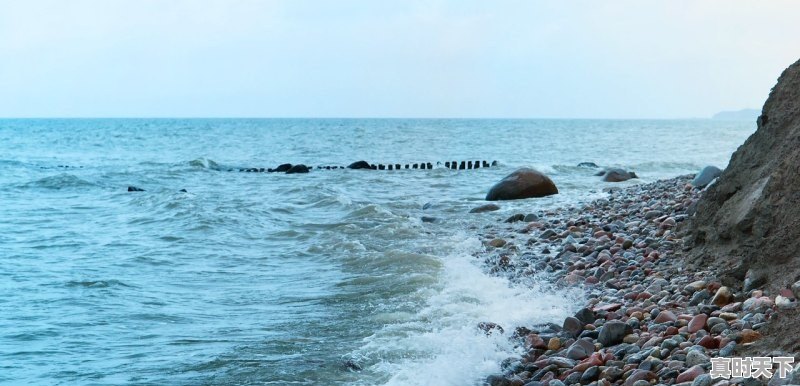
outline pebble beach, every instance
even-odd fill
[[[549,281],[556,287],[578,288],[584,296],[577,312],[559,323],[530,326],[498,326],[489,321],[478,326],[489,334],[506,333],[521,347],[521,357],[507,359],[503,364],[504,373],[487,377],[486,384],[494,386],[524,386],[603,385],[647,386],[652,384],[701,386],[739,384],[755,385],[768,383],[769,378],[711,378],[711,358],[736,356],[741,349],[761,338],[760,330],[769,323],[775,313],[795,306],[795,294],[788,289],[772,295],[758,289],[725,287],[715,276],[715,272],[689,269],[685,263],[681,227],[692,214],[703,191],[693,186],[690,175],[629,187],[608,189],[608,196],[581,207],[527,214],[518,214],[482,231],[486,251],[475,257],[482,259],[491,274],[508,277],[512,281]],[[777,384],[777,376],[770,384]]]

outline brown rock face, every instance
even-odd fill
[[[527,168],[520,168],[504,178],[490,189],[485,199],[489,201],[521,199],[535,197],[542,197],[557,194],[558,190],[550,178],[535,169]]]
[[[690,260],[695,266],[719,268],[728,274],[723,277],[734,282],[742,282],[748,269],[751,276],[766,279],[762,283],[766,288],[775,289],[789,285],[800,278],[800,156],[800,60],[785,70],[772,90],[757,121],[757,130],[732,156],[729,165],[698,203],[696,214],[691,218],[688,228],[692,248]]]

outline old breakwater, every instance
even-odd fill
[[[430,170],[436,167],[442,167],[455,170],[470,170],[474,169],[487,168],[498,165],[498,161],[478,161],[449,161],[432,163],[430,162],[412,163],[400,164],[402,163],[378,164],[373,164],[366,161],[357,161],[352,163],[346,167],[335,165],[322,165],[316,166],[316,170],[331,170],[344,169],[367,170],[392,170],[413,169]],[[284,163],[274,168],[254,167],[249,167],[229,168],[228,171],[251,172],[283,172],[288,174],[301,173],[306,173],[315,168],[314,166],[308,166],[304,164],[298,164]]]

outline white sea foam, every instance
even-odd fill
[[[470,252],[481,248],[478,239],[470,238],[459,242],[454,240],[453,253],[443,257],[439,286],[429,289],[427,303],[412,319],[385,325],[383,329],[365,340],[365,344],[356,354],[378,362],[370,369],[385,376],[387,386],[402,385],[461,385],[478,384],[481,378],[500,371],[500,362],[511,356],[519,355],[508,338],[516,326],[527,326],[562,319],[574,311],[575,301],[565,301],[565,298],[575,298],[577,294],[546,292],[537,286],[512,286],[507,279],[486,275]],[[505,328],[505,334],[494,333],[488,336],[476,327],[481,322],[493,322]]]

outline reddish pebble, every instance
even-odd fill
[[[597,284],[599,281],[600,280],[596,277],[592,276],[585,278],[585,284],[589,285],[593,284]]]
[[[534,348],[547,349],[547,345],[544,341],[539,335],[535,334],[529,334],[526,338],[525,342],[527,347],[530,348]]]
[[[665,334],[667,336],[672,336],[678,334],[678,328],[673,326],[671,326],[666,329]]]
[[[647,292],[641,292],[636,296],[636,300],[640,300],[649,299],[653,295]]]
[[[719,342],[709,335],[705,336],[699,340],[697,344],[708,349],[714,349],[718,348],[718,346]]]
[[[620,308],[621,308],[622,304],[618,303],[612,303],[610,304],[606,304],[595,306],[593,309],[594,312],[607,311],[614,311]]]
[[[675,322],[677,319],[676,315],[673,312],[666,310],[660,312],[657,316],[654,321],[657,323]]]
[[[700,330],[706,325],[707,315],[703,314],[698,314],[691,319],[688,325],[688,330],[690,333],[694,333]]]
[[[676,379],[676,383],[680,383],[692,381],[697,377],[706,371],[700,365],[696,365],[679,374]]]
[[[635,369],[630,375],[624,382],[624,386],[632,386],[636,382],[640,380],[644,380],[648,381],[656,378],[656,375],[652,372],[640,369]]]

